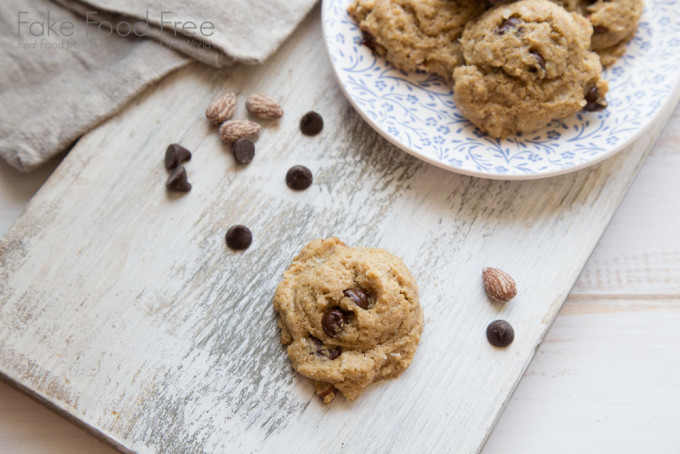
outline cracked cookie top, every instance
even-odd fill
[[[456,104],[466,117],[482,130],[496,137],[502,137],[519,132],[532,132],[546,125],[552,120],[566,117],[582,109],[599,110],[606,107],[605,95],[608,87],[606,81],[601,78],[601,65],[597,55],[589,50],[592,27],[584,17],[568,12],[563,8],[547,0],[521,0],[514,3],[500,5],[490,10],[466,27],[460,40],[466,64],[454,70],[454,95]]]
[[[422,332],[423,319],[416,282],[402,260],[381,249],[347,246],[336,238],[313,241],[304,247],[285,273],[274,298],[274,307],[278,315],[282,342],[296,371],[320,384],[330,385],[350,399],[354,399],[373,381],[396,376],[409,366]]]
[[[463,29],[467,23],[480,15],[485,9],[484,1],[475,0],[356,0],[348,9],[349,13],[358,24],[364,38],[364,43],[399,69],[406,71],[418,70],[438,74],[450,81],[454,69],[462,63],[459,41]]]
[[[591,40],[591,48],[599,54],[603,65],[609,65],[615,62],[625,51],[625,44],[632,39],[638,26],[644,7],[642,0],[555,0],[569,11],[579,13],[592,23],[593,33]]]

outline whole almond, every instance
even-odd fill
[[[246,107],[248,111],[258,118],[271,120],[281,118],[283,114],[283,110],[279,103],[269,96],[265,94],[256,94],[248,97],[246,101]]]
[[[488,296],[495,301],[504,303],[509,301],[516,296],[517,292],[516,283],[510,275],[500,269],[492,268],[484,268],[482,275],[484,287]]]
[[[236,94],[232,92],[228,92],[219,96],[213,100],[206,110],[205,114],[207,118],[213,125],[217,126],[231,118],[235,112],[236,104]]]
[[[256,136],[260,130],[260,125],[254,122],[246,120],[231,120],[223,123],[219,129],[220,138],[226,142],[231,143],[240,138]]]

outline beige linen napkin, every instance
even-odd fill
[[[131,34],[146,35],[207,64],[218,67],[230,65],[236,62],[253,64],[262,62],[273,53],[315,4],[315,0],[100,0],[54,0],[85,17],[92,30],[98,28],[91,22],[100,22],[104,31],[110,28],[107,22],[113,25],[120,23],[119,30],[123,34],[134,28]]]
[[[83,2],[75,0],[4,0],[0,12],[0,156],[19,170],[29,171],[70,146],[80,136],[117,111],[137,94],[170,72],[186,64],[192,58],[217,67],[240,62],[251,64],[263,62],[294,29],[317,0],[116,0]]]

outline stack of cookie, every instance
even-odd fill
[[[548,124],[551,120],[563,118],[582,110],[595,111],[606,108],[607,81],[602,78],[602,65],[610,65],[624,53],[626,43],[633,37],[643,10],[642,0],[555,0],[524,0],[502,3],[489,9],[484,0],[357,0],[349,7],[349,13],[359,25],[366,45],[404,71],[419,70],[437,74],[453,81],[455,102],[463,114],[474,124],[492,136],[502,138],[512,134],[532,132]]]

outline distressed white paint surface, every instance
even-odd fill
[[[538,351],[484,448],[484,454],[572,453],[597,454],[612,452],[629,454],[646,453],[677,454],[680,450],[680,366],[679,358],[680,332],[680,242],[677,238],[680,227],[680,182],[676,175],[680,165],[680,108],[676,108],[673,115],[574,287],[567,301]]]
[[[3,242],[0,300],[0,371],[112,439],[137,452],[199,450],[240,452],[296,444],[303,452],[366,449],[399,452],[440,448],[469,452],[479,448],[634,175],[657,130],[624,153],[589,170],[551,180],[521,183],[493,182],[452,175],[416,161],[386,144],[346,105],[331,76],[313,19],[264,68],[239,68],[230,76],[195,66],[172,77],[126,111],[83,139],[47,183]],[[313,399],[311,386],[294,376],[278,343],[270,300],[275,285],[293,254],[310,238],[337,234],[350,243],[384,247],[403,257],[419,280],[427,323],[421,347],[410,370],[399,379],[374,386],[356,403],[336,402],[328,409]],[[265,90],[282,100],[287,112],[280,124],[266,129],[259,140],[257,158],[245,169],[236,169],[229,154],[200,115],[208,101],[222,88],[241,88],[244,94]],[[187,196],[168,198],[163,188],[162,150],[171,141],[180,141],[196,152],[187,168],[194,188]],[[521,287],[517,301],[501,309],[485,301],[478,274],[484,265],[499,266],[514,275]],[[485,325],[498,316],[512,321],[519,336],[506,352],[489,348],[483,335]],[[251,225],[255,234],[254,246],[242,255],[227,252],[222,239],[227,227],[237,221]],[[315,171],[315,184],[303,193],[289,192],[282,181],[287,167],[301,162]],[[326,117],[325,133],[314,139],[301,137],[295,125],[301,114],[313,107]]]

